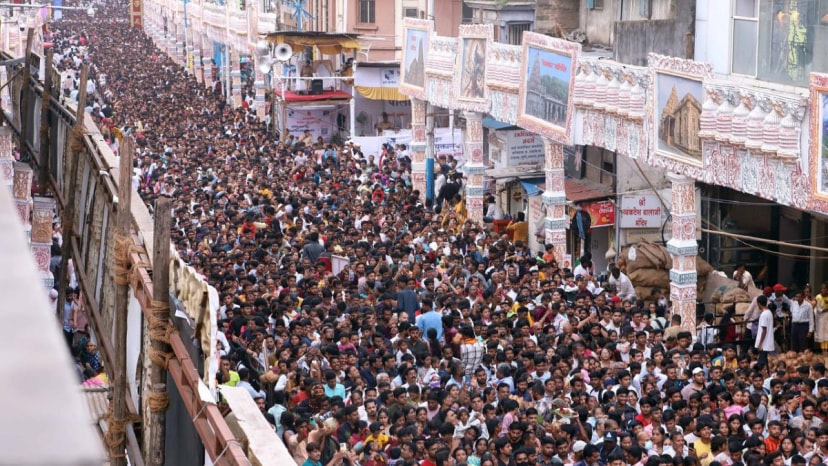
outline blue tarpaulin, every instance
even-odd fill
[[[531,178],[520,180],[521,184],[525,190],[529,198],[535,196],[540,195],[544,192],[539,186],[545,184],[545,178]]]
[[[517,128],[516,126],[508,123],[502,122],[491,117],[486,117],[482,119],[482,123],[483,127],[494,130],[500,130],[504,129]]]

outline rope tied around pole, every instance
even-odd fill
[[[114,278],[115,284],[121,286],[129,284],[129,280],[130,264],[129,255],[134,245],[133,241],[131,237],[118,235],[116,234],[114,239],[115,243],[114,248]]]
[[[169,398],[167,393],[162,391],[150,391],[147,397],[147,403],[148,407],[151,412],[162,412],[166,411],[169,405]]]
[[[168,303],[163,301],[152,300],[151,305],[151,318],[148,325],[150,334],[150,339],[159,341],[169,345],[170,338],[176,331],[169,321],[169,313],[170,309]]]
[[[130,284],[133,289],[136,290],[140,289],[142,285],[141,269],[147,269],[151,268],[151,264],[148,262],[143,260],[132,265],[131,269],[130,280]],[[132,248],[138,252],[143,252],[143,250],[137,246]]]
[[[164,301],[154,300],[151,303],[151,311],[148,326],[149,334],[151,341],[156,341],[169,346],[171,336],[177,331],[173,325],[169,322],[169,303]],[[159,350],[154,347],[150,347],[148,353],[152,362],[162,368],[167,369],[169,361],[174,357],[174,353],[170,351],[165,351]]]
[[[85,133],[84,129],[81,125],[75,124],[72,129],[70,140],[69,147],[72,153],[77,153],[81,152],[85,150],[84,137]]]
[[[128,424],[132,424],[141,420],[140,416],[129,413],[125,418],[117,419],[112,411],[112,403],[110,403],[108,413],[102,417],[107,424],[108,428],[105,437],[105,442],[108,448],[110,459],[115,458],[122,458],[126,456],[125,451],[118,451],[118,447],[126,443],[126,428]]]

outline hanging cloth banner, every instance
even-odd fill
[[[144,0],[130,0],[130,16],[131,26],[134,28],[143,28],[142,13],[142,7],[143,9],[142,1]]]

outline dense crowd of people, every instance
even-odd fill
[[[207,278],[221,295],[218,383],[246,388],[298,463],[304,466],[445,466],[623,466],[824,465],[828,455],[828,385],[823,358],[809,349],[784,357],[774,354],[774,324],[767,296],[754,300],[759,317],[750,342],[742,347],[731,319],[706,318],[698,332],[686,330],[659,289],[645,302],[627,292],[629,279],[614,268],[607,283],[600,282],[587,254],[573,271],[560,268],[551,248],[529,251],[525,225],[517,217],[508,234],[495,234],[492,226],[467,220],[462,193],[462,176],[451,163],[437,165],[444,176],[437,203],[431,207],[410,184],[411,159],[406,148],[385,146],[380,154],[365,154],[356,146],[303,137],[277,138],[254,115],[251,86],[244,88],[244,106],[235,109],[159,51],[141,30],[129,27],[125,8],[112,6],[110,16],[92,21],[69,13],[52,28],[59,66],[69,78],[65,95],[71,99],[77,86],[72,77],[82,62],[91,63],[92,86],[87,109],[116,151],[119,138],[129,134],[137,139],[134,185],[146,202],[165,195],[174,198],[172,238],[181,256]],[[816,312],[824,312],[825,290],[815,297],[795,295],[801,308],[805,299]]]

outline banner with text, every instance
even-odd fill
[[[289,110],[287,117],[287,130],[297,138],[297,140],[301,138],[306,130],[310,130],[315,142],[318,137],[322,137],[326,142],[330,140],[335,128],[335,114],[333,107],[329,110]]]
[[[589,214],[592,222],[591,228],[594,228],[612,226],[615,224],[615,204],[609,200],[581,204],[581,209]],[[576,211],[572,209],[570,217],[573,217]]]
[[[665,213],[658,196],[654,194],[637,194],[633,195],[624,195],[621,199],[621,211],[620,228],[660,228],[662,224],[662,217]]]
[[[511,167],[525,165],[542,164],[544,161],[544,145],[541,137],[532,132],[524,130],[515,130],[511,131],[499,131],[499,133],[506,133],[506,140],[508,148],[506,159],[506,166]]]
[[[131,26],[134,28],[143,28],[142,13],[142,0],[130,0],[130,14]]]
[[[440,156],[452,157],[458,161],[458,166],[462,166],[465,161],[463,154],[463,146],[464,142],[462,130],[455,129],[453,135],[449,128],[436,128],[434,140],[435,157],[442,157]],[[396,132],[392,131],[384,131],[382,136],[374,137],[356,137],[351,139],[360,146],[364,155],[378,155],[381,151],[381,147],[383,143],[396,144],[405,144],[410,150],[411,140],[411,130],[401,130]]]

